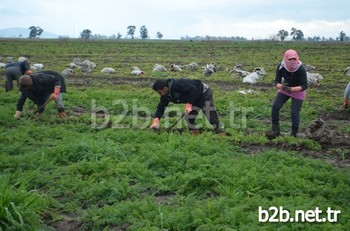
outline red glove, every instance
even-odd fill
[[[343,105],[344,109],[347,109],[349,105],[349,99],[344,99],[344,101]]]
[[[58,96],[58,95],[60,92],[60,88],[61,87],[57,86],[54,88],[54,92],[55,93],[51,94],[51,100],[56,100]]]
[[[150,129],[159,129],[159,125],[160,121],[159,118],[154,118],[152,125],[151,124]]]
[[[192,110],[192,104],[187,103],[185,106],[185,114],[188,115]]]

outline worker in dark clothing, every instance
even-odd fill
[[[14,62],[8,63],[5,67],[5,74],[6,78],[5,87],[5,91],[7,92],[13,89],[13,81],[16,81],[18,86],[18,81],[21,76],[24,75],[32,74],[32,70],[30,69],[30,65],[28,60],[26,58],[22,57],[21,57],[18,62]]]
[[[294,50],[290,49],[285,52],[282,62],[278,64],[276,71],[275,83],[278,90],[272,105],[271,119],[272,125],[272,130],[266,132],[266,136],[270,139],[273,139],[280,135],[280,111],[284,104],[291,98],[291,136],[296,137],[299,129],[300,117],[300,112],[304,99],[306,96],[306,89],[308,88],[307,75],[305,68],[302,63],[299,59],[298,53]]]
[[[153,90],[157,92],[161,96],[157,108],[153,122],[150,128],[154,129],[158,129],[160,120],[163,115],[166,108],[170,102],[177,104],[185,103],[185,118],[191,134],[199,134],[199,130],[196,128],[195,121],[200,109],[203,111],[207,119],[214,128],[217,133],[224,133],[220,125],[219,119],[214,104],[213,93],[209,86],[199,80],[180,78],[182,79],[178,79],[156,80],[153,86]]]
[[[18,100],[17,105],[16,112],[13,118],[19,118],[21,115],[23,110],[23,106],[27,98],[31,100],[36,104],[38,108],[37,113],[40,114],[44,111],[45,107],[45,103],[50,100],[54,100],[58,111],[58,116],[61,118],[65,117],[66,115],[63,102],[63,95],[66,91],[66,87],[65,82],[63,76],[56,72],[52,71],[42,71],[29,75],[22,75],[19,79],[20,90],[21,94]]]

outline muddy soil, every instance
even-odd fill
[[[350,111],[341,110],[341,111],[334,113],[327,113],[320,116],[329,126],[333,133],[332,137],[326,142],[315,141],[319,143],[321,147],[320,151],[311,150],[304,146],[294,144],[278,142],[277,143],[272,141],[266,144],[250,144],[252,143],[241,144],[241,147],[245,149],[248,154],[257,154],[265,150],[269,150],[273,148],[277,150],[292,151],[296,151],[307,157],[324,160],[338,167],[345,168],[350,168],[350,134],[344,132],[340,132],[336,125],[341,121],[345,123],[348,128],[350,125]],[[307,138],[307,134],[301,132],[297,134],[299,138]],[[287,136],[290,134],[281,134]]]

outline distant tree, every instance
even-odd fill
[[[117,39],[121,39],[122,38],[122,34],[119,32],[118,31],[117,38]]]
[[[144,24],[140,29],[140,36],[143,40],[144,39],[148,38],[148,30]]]
[[[292,39],[295,41],[302,41],[304,38],[304,33],[300,30],[297,29],[293,27],[291,30],[290,36],[291,34],[293,37]]]
[[[83,30],[80,34],[81,38],[84,39],[89,39],[91,35],[91,30],[87,29]]]
[[[32,39],[36,38],[36,37],[41,35],[43,31],[43,29],[41,29],[38,25],[37,27],[33,26],[32,26],[28,28],[30,29],[30,31],[29,38],[33,38]]]
[[[283,29],[281,30],[279,30],[277,36],[278,37],[279,37],[281,41],[284,41],[287,36],[289,35],[288,31],[287,31]]]
[[[339,37],[340,42],[341,41],[345,41],[346,34],[342,31],[341,30]]]
[[[134,39],[135,29],[136,31],[136,26],[132,25],[129,25],[127,28],[128,32],[127,30],[127,35],[128,35],[132,38],[130,39]]]
[[[163,35],[161,32],[157,32],[156,36],[158,39],[162,39]]]

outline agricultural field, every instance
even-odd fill
[[[40,230],[44,231],[99,230],[192,231],[267,230],[350,230],[350,111],[342,108],[343,92],[350,79],[343,71],[350,65],[350,47],[348,43],[268,42],[257,41],[234,42],[147,40],[53,40],[1,39],[0,44],[0,62],[24,56],[32,63],[43,63],[45,70],[63,71],[74,58],[88,59],[98,65],[88,74],[76,68],[76,76],[66,78],[67,88],[64,98],[67,115],[64,119],[58,118],[54,103],[48,104],[44,113],[39,117],[35,115],[36,106],[27,100],[21,119],[13,119],[19,94],[18,88],[6,93],[3,88],[0,92],[0,175],[0,230]],[[160,96],[150,88],[157,78],[199,78],[213,89],[215,102],[221,121],[229,135],[223,136],[214,133],[201,113],[198,120],[203,132],[195,136],[189,134],[185,122],[180,120],[172,130],[166,130],[177,121],[185,105],[170,104],[165,114],[159,131],[148,130]],[[270,129],[271,106],[276,90],[273,84],[275,69],[286,49],[297,49],[302,63],[314,66],[324,78],[318,88],[310,87],[301,112],[301,125],[298,139],[290,136],[290,101],[281,110],[281,130],[284,135],[272,140],[265,138],[265,131]],[[242,64],[247,72],[262,66],[268,74],[256,84],[243,83],[241,79],[233,77],[226,69],[232,69],[236,63]],[[319,118],[323,119],[334,135],[326,143],[307,138],[305,132],[310,123]],[[171,64],[184,65],[195,61],[200,68],[194,71],[170,72],[151,72],[156,62],[169,68]],[[208,77],[204,76],[202,67],[212,62],[222,68]],[[146,72],[142,77],[130,75],[132,65]],[[117,73],[110,74],[100,73],[103,67],[113,67]],[[295,217],[296,211],[305,211],[306,216]],[[5,80],[3,67],[0,71],[2,87]]]

